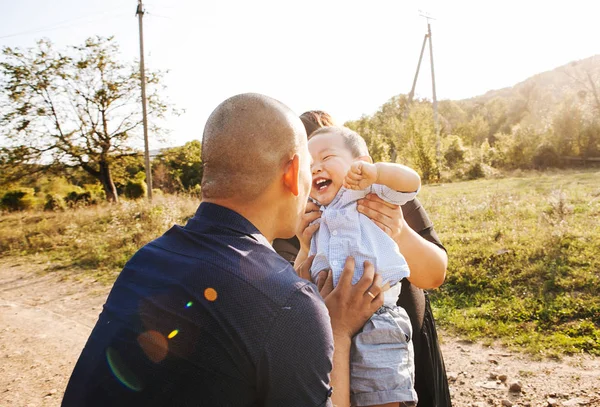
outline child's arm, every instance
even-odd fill
[[[393,163],[380,163],[372,164],[362,160],[358,160],[353,163],[344,180],[344,187],[351,189],[360,190],[368,188],[374,183],[383,185],[395,191],[404,192],[416,192],[420,187],[421,183],[420,176],[412,169],[404,165]]]
[[[411,168],[400,164],[392,163],[383,163],[381,162],[374,164],[378,171],[378,180],[374,183],[384,185],[396,191],[403,192],[415,192],[421,187],[421,179],[417,172]]]

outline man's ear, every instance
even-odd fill
[[[372,157],[368,155],[362,155],[364,156],[360,156],[356,159],[359,160],[364,161],[369,163],[373,163]]]
[[[299,193],[299,171],[300,165],[299,161],[299,157],[296,153],[291,160],[286,164],[283,177],[284,185],[297,197]]]

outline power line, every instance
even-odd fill
[[[172,17],[160,15],[155,13],[146,11],[145,14],[151,17],[156,17],[164,19],[172,20],[176,20]]]
[[[128,13],[120,13],[116,15],[105,17],[98,18],[77,23],[73,24],[68,24],[75,21],[87,18],[90,16],[95,15],[99,16],[104,15],[110,13],[114,14],[114,10],[108,12],[104,12],[99,14],[95,13],[89,13],[85,15],[71,19],[62,21],[49,25],[43,27],[0,36],[0,39],[2,39],[32,34],[43,32],[52,31],[60,29],[70,28],[99,21],[104,21],[121,17],[123,17],[130,14]]]

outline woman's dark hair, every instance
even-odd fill
[[[322,127],[335,126],[336,124],[332,117],[327,113],[323,111],[317,110],[312,110],[303,113],[299,116],[306,130],[307,136],[310,136],[313,132]]]

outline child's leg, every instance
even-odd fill
[[[388,406],[393,407],[414,405],[417,398],[414,388],[414,365],[412,351],[412,344],[409,340],[411,331],[410,321],[403,309],[401,315],[388,307],[377,313],[368,321],[360,332],[353,338],[351,352],[351,397],[353,406]],[[409,401],[404,405],[400,400]]]

